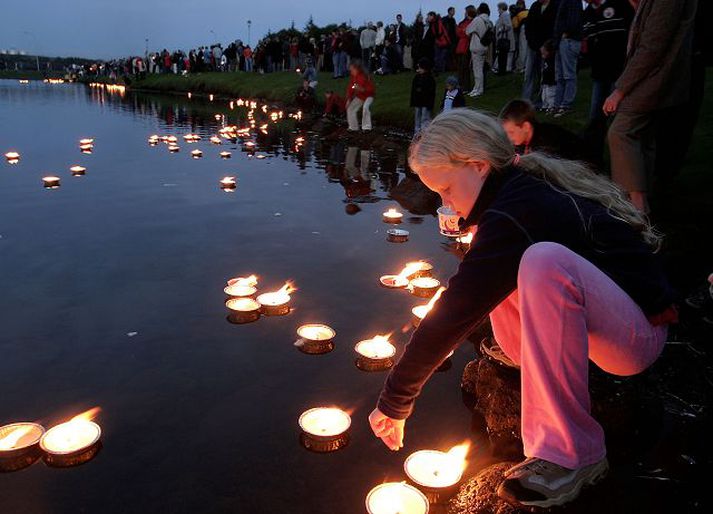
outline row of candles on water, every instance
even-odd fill
[[[464,444],[445,452],[434,450],[416,451],[405,460],[404,469],[411,484],[404,482],[393,482],[381,484],[370,491],[366,499],[367,511],[371,514],[419,514],[428,512],[429,504],[443,502],[455,489],[462,478],[468,446]],[[224,288],[229,321],[240,324],[256,321],[262,315],[269,316],[284,315],[290,312],[291,293],[297,290],[289,281],[277,291],[258,294],[258,276],[252,275],[228,279]],[[336,407],[315,407],[304,412],[299,418],[298,423],[301,429],[300,440],[303,446],[310,450],[322,453],[336,451],[348,445],[351,420],[349,412]],[[424,260],[407,263],[399,274],[381,276],[379,280],[381,286],[392,289],[404,289],[419,297],[430,298],[429,302],[413,307],[411,323],[417,327],[438,300],[445,288],[432,276],[433,266]],[[396,348],[389,340],[389,333],[357,342],[354,348],[356,355],[356,366],[363,371],[381,371],[393,367]],[[308,323],[297,327],[296,347],[306,354],[323,354],[333,350],[336,331],[326,324]]]
[[[61,181],[60,177],[52,175],[42,177],[42,181],[45,188],[50,189],[55,189],[59,187]],[[91,154],[94,148],[94,138],[84,138],[79,140],[79,148],[82,153],[87,154]],[[21,156],[19,152],[14,151],[10,151],[4,154],[4,155],[8,164],[14,165],[19,163]],[[79,177],[86,175],[86,168],[80,165],[72,165],[69,169],[72,176]]]

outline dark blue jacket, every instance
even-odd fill
[[[674,297],[657,256],[635,228],[609,214],[604,206],[594,201],[555,189],[546,182],[517,168],[509,168],[503,171],[491,173],[487,178],[471,213],[465,222],[466,226],[477,225],[478,229],[473,244],[439,301],[414,333],[401,358],[388,377],[378,403],[379,409],[390,418],[403,419],[409,416],[415,399],[426,381],[452,350],[457,347],[492,310],[516,289],[518,271],[521,258],[528,247],[538,242],[556,242],[584,257],[605,273],[636,302],[647,316],[658,315],[672,305]]]

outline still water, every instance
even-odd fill
[[[458,388],[461,370],[473,351],[468,344],[456,351],[453,368],[433,376],[409,421],[405,449],[391,453],[371,434],[367,421],[386,375],[362,372],[354,364],[354,343],[390,331],[400,353],[409,336],[410,308],[423,300],[378,286],[379,275],[397,272],[407,260],[429,259],[442,281],[454,272],[459,261],[446,247],[429,208],[408,204],[411,214],[389,196],[407,177],[403,142],[359,147],[284,120],[255,139],[267,159],[251,158],[240,143],[214,146],[207,140],[224,124],[236,124],[245,110],[230,111],[226,103],[132,94],[122,97],[82,86],[0,81],[0,151],[19,150],[22,160],[15,166],[0,162],[0,424],[32,420],[49,427],[91,407],[100,406],[103,448],[94,460],[73,469],[52,469],[39,462],[19,472],[0,474],[0,510],[4,513],[149,512],[360,513],[368,490],[386,480],[404,480],[403,461],[410,452],[425,448],[446,449],[469,438],[475,445],[471,467],[487,460],[487,449],[476,431]],[[296,284],[291,314],[240,326],[227,323],[223,288],[228,277],[257,273],[262,291],[278,289],[288,278]],[[351,444],[332,454],[313,454],[300,446],[297,419],[305,409],[334,404],[352,412]],[[302,354],[293,345],[296,327],[305,322],[325,322],[337,330],[336,350],[320,357]],[[380,214],[391,206],[403,209],[411,239],[405,244],[388,243]],[[170,154],[164,144],[150,148],[146,138],[153,133],[178,135],[181,153]],[[217,182],[226,175],[236,176],[239,185],[233,194],[222,192]],[[46,191],[40,180],[45,174],[61,176],[61,188]],[[86,136],[96,139],[92,155],[79,153],[78,140]],[[200,143],[186,144],[180,136],[192,131],[204,136]],[[68,167],[77,164],[87,167],[86,176],[73,178]],[[203,149],[203,159],[191,159],[193,148]],[[221,150],[232,150],[232,159],[219,159]]]

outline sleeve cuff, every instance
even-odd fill
[[[405,409],[394,409],[385,401],[383,397],[380,397],[377,403],[377,408],[384,414],[392,419],[403,420],[407,419],[410,415],[412,410],[412,406],[410,406],[404,410]]]

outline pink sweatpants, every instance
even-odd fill
[[[662,351],[667,333],[667,326],[653,326],[635,302],[613,281],[589,261],[560,244],[545,242],[532,245],[524,254],[519,265],[517,289],[491,312],[490,317],[496,341],[510,358],[521,366],[522,410],[522,433],[525,456],[545,459],[570,469],[577,469],[601,460],[606,454],[603,429],[590,414],[590,399],[588,385],[588,364],[590,359],[606,372],[623,376],[633,375],[641,372],[653,363]]]

